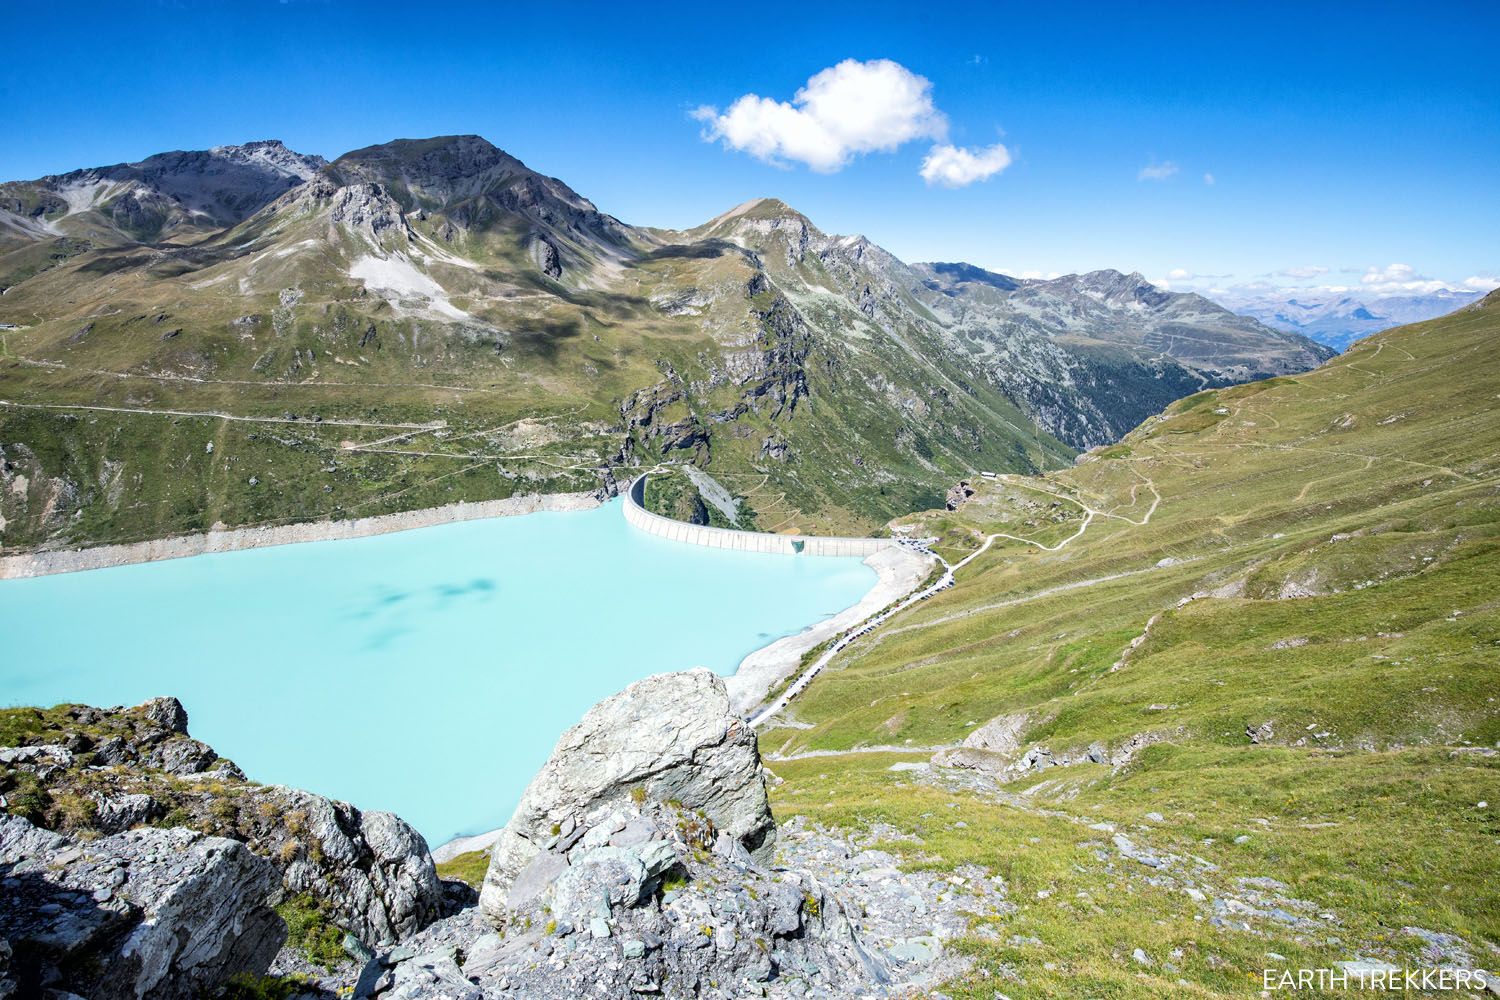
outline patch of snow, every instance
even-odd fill
[[[400,305],[403,300],[420,299],[433,311],[454,319],[464,320],[472,318],[450,302],[444,289],[431,277],[418,270],[404,254],[397,253],[386,259],[364,254],[355,260],[349,270],[350,277],[364,282],[366,287],[381,294],[394,304]]]
[[[67,215],[77,214],[90,209],[102,202],[124,191],[132,185],[126,182],[119,182],[102,179],[74,181],[57,189],[57,193],[68,205]]]
[[[273,255],[277,258],[284,258],[300,251],[317,245],[318,241],[309,237],[290,246],[273,251]]]

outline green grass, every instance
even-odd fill
[[[799,725],[763,733],[763,747],[782,753],[909,745],[914,755],[857,754],[771,762],[784,783],[773,792],[777,812],[858,827],[882,821],[923,836],[923,845],[893,844],[914,865],[985,864],[1008,879],[1020,913],[961,945],[986,973],[949,986],[957,996],[1237,996],[1258,994],[1262,967],[1324,966],[1362,954],[1422,964],[1408,926],[1460,935],[1481,963],[1500,940],[1500,758],[1481,754],[1500,743],[1500,443],[1500,374],[1488,349],[1500,332],[1500,303],[1373,337],[1315,373],[1199,394],[1069,470],[1034,484],[1101,511],[1082,537],[1055,553],[999,542],[961,572],[958,586],[896,618],[840,656],[791,707]],[[1260,927],[1257,934],[1211,926],[1194,902],[1079,844],[1109,840],[1081,820],[1134,828],[1148,811],[1166,818],[1138,835],[1159,850],[1199,855],[1221,869],[1205,882],[1230,895],[1236,878],[1272,877],[1339,918],[1336,930],[1313,935]],[[1133,738],[1156,740],[1122,769],[1082,763],[991,785],[886,771],[893,760],[922,760],[990,718],[1024,715],[1023,744],[1077,757],[1098,743],[1117,753]],[[1048,523],[1017,502],[1025,483],[978,481],[979,496],[959,510],[909,519],[956,556],[996,529],[1050,543],[1076,529],[1073,522]],[[1130,959],[1137,946],[1155,958],[1148,968]]]
[[[490,862],[490,852],[484,849],[458,855],[436,866],[439,877],[443,879],[461,881],[476,889],[481,887]]]
[[[331,970],[349,960],[342,946],[345,932],[334,923],[327,904],[305,894],[289,897],[276,908],[288,928],[287,946],[297,949],[311,962]]]
[[[317,995],[317,982],[299,975],[283,976],[257,976],[246,973],[238,973],[231,977],[217,996],[224,1000],[286,1000],[308,994]]]

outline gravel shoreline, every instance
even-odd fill
[[[859,602],[834,616],[809,626],[797,634],[785,637],[751,653],[742,660],[734,674],[725,678],[733,710],[747,715],[764,700],[771,688],[795,671],[808,651],[851,628],[914,591],[931,571],[934,560],[902,546],[892,546],[866,558],[864,563],[876,571],[879,579]]]
[[[26,578],[286,544],[357,538],[442,524],[547,511],[576,511],[597,508],[605,498],[598,492],[533,494],[489,501],[463,502],[437,507],[346,520],[306,522],[275,526],[219,527],[206,532],[139,542],[40,552],[0,554],[0,580]]]

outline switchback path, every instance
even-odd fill
[[[775,700],[751,718],[751,727],[759,727],[784,710],[843,649],[906,609],[955,585],[957,572],[988,550],[997,539],[1008,539],[1030,545],[1047,552],[1056,552],[1083,536],[1096,516],[1112,517],[1140,527],[1148,524],[1161,502],[1161,496],[1150,479],[1141,477],[1154,496],[1153,503],[1140,521],[1120,515],[1101,512],[1075,498],[1027,484],[1028,488],[1077,504],[1086,514],[1076,533],[1052,545],[1004,532],[988,534],[981,546],[955,564],[951,564],[929,549],[922,549],[943,564],[944,572],[935,583],[913,594],[903,601],[851,628],[821,655]],[[1117,576],[1054,588],[1051,592],[1089,585],[1132,573],[1124,573]],[[1040,594],[987,607],[999,607],[1034,599]],[[936,623],[921,623],[911,628]]]
[[[345,426],[383,429],[428,431],[446,429],[447,421],[439,420],[421,424],[409,423],[381,423],[333,418],[320,420],[280,417],[241,416],[213,411],[197,411],[74,404],[55,404],[21,403],[0,399],[0,406],[17,408],[74,411],[85,411],[214,419],[237,422],[279,424],[294,424],[302,426]]]

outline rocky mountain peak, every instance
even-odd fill
[[[989,271],[974,265],[962,262],[933,262],[914,265],[917,270],[925,272],[941,286],[945,284],[962,284],[966,283],[987,285],[1003,291],[1011,291],[1020,287],[1020,281],[1006,275]]]
[[[345,184],[353,180],[390,182],[401,179],[420,189],[436,191],[451,187],[464,180],[499,170],[510,173],[531,173],[523,163],[478,135],[457,135],[418,139],[399,139],[354,150],[339,157],[329,168],[330,173]]]
[[[372,183],[388,193],[407,212],[441,213],[448,222],[462,230],[519,229],[529,231],[528,244],[543,239],[572,266],[580,266],[589,255],[612,254],[631,241],[628,228],[600,211],[587,199],[559,180],[539,173],[478,135],[460,135],[418,139],[401,139],[345,153],[323,171],[337,187]]]
[[[1110,305],[1126,305],[1137,304],[1156,309],[1171,300],[1171,293],[1152,285],[1140,272],[1123,273],[1113,269],[1102,269],[1078,275],[1070,275],[1040,283],[1051,289],[1068,289],[1091,297]]]
[[[327,165],[327,160],[320,156],[300,153],[290,149],[279,139],[266,139],[235,145],[224,145],[213,147],[207,151],[209,157],[232,163],[257,166],[272,174],[278,174],[303,181],[309,180]]]
[[[707,233],[726,233],[745,228],[762,231],[791,227],[817,233],[817,229],[805,215],[778,199],[770,197],[759,197],[742,203],[703,224],[695,231]]]

